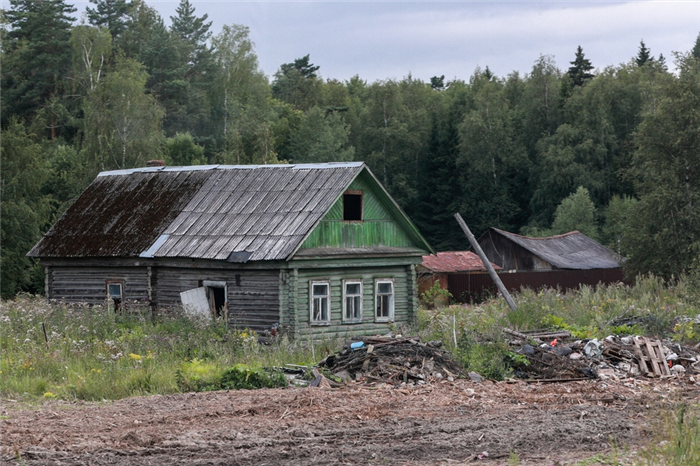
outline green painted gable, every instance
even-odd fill
[[[420,240],[420,235],[395,205],[393,200],[381,189],[368,173],[364,172],[354,179],[347,189],[352,190],[361,190],[363,194],[363,222],[343,222],[343,195],[339,198],[301,246],[301,249],[324,248],[360,248],[383,247],[412,248],[427,249]],[[406,227],[401,225],[401,220],[416,232],[406,231]],[[391,208],[399,212],[399,216],[391,213]],[[417,234],[419,241],[414,240]],[[409,235],[413,233],[414,239]]]

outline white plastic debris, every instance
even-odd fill
[[[595,359],[601,357],[602,353],[602,342],[600,342],[596,339],[592,339],[585,345],[584,350],[584,354],[589,358]]]

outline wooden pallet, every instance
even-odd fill
[[[659,340],[652,340],[645,337],[638,336],[633,338],[633,342],[635,347],[635,353],[639,363],[640,370],[642,375],[652,375],[656,377],[671,376],[665,357],[664,348]]]

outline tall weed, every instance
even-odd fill
[[[145,315],[117,315],[99,306],[66,305],[61,303],[47,304],[43,298],[21,295],[12,301],[2,301],[0,308],[0,395],[29,401],[44,398],[79,399],[88,400],[117,399],[138,395],[163,394],[199,389],[206,384],[216,386],[223,372],[237,364],[245,364],[254,367],[281,366],[285,364],[313,364],[315,355],[319,360],[336,347],[335,342],[325,341],[312,346],[313,342],[294,342],[281,338],[269,346],[259,344],[255,335],[244,329],[232,329],[220,322],[192,319],[176,312],[149,318]],[[186,369],[197,364],[205,365],[207,374],[188,373]]]

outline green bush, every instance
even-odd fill
[[[223,372],[220,381],[220,388],[225,389],[247,389],[270,388],[283,387],[287,386],[287,380],[281,372],[273,371],[269,371],[259,368],[253,368],[245,364],[237,364]]]
[[[425,292],[421,294],[420,299],[422,304],[428,309],[434,309],[438,303],[442,301],[449,303],[449,300],[453,297],[451,293],[446,289],[441,288],[439,280],[436,280],[432,286]]]
[[[497,339],[484,340],[476,337],[465,332],[461,336],[458,341],[457,359],[467,371],[473,371],[478,373],[485,378],[493,380],[504,380],[512,375],[512,364],[518,360],[517,355],[511,352],[509,346],[505,341]]]

